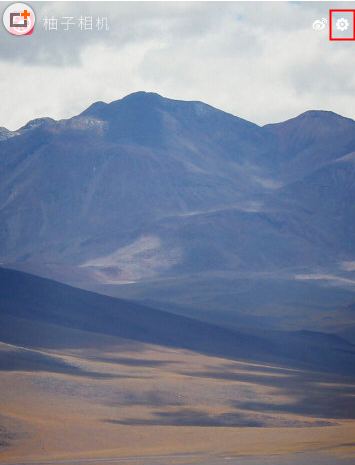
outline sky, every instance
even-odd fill
[[[32,119],[41,117],[68,118],[81,112],[95,101],[111,102],[139,90],[154,92],[173,99],[201,101],[260,125],[286,120],[310,109],[332,110],[344,116],[355,119],[355,42],[329,41],[328,26],[318,32],[311,27],[315,20],[329,17],[329,8],[354,8],[355,2],[103,2],[28,2],[36,14],[36,26],[33,34],[28,36],[12,36],[0,25],[0,125],[14,131]],[[93,17],[93,30],[80,30],[80,17]],[[97,18],[106,18],[110,30],[96,30]],[[57,19],[57,30],[45,30],[46,18]],[[73,18],[69,30],[65,32],[65,17]],[[13,2],[0,2],[2,12]]]

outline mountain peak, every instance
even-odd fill
[[[22,131],[27,130],[39,128],[55,122],[55,120],[49,117],[45,117],[41,118],[38,118],[31,120],[25,125],[21,127],[18,131]]]
[[[295,117],[298,118],[318,118],[323,117],[328,118],[326,117],[340,116],[335,113],[331,111],[323,110],[308,110]]]
[[[324,123],[339,120],[354,122],[352,119],[342,116],[332,111],[320,110],[309,110],[292,119],[306,120],[308,121],[312,120],[315,121],[317,120],[323,124]]]
[[[136,100],[147,101],[151,102],[165,100],[171,100],[166,98],[165,98],[159,94],[158,93],[142,91],[139,91],[129,94],[121,99],[121,100],[126,101],[131,100]]]
[[[268,124],[263,127],[273,130],[282,127],[300,125],[307,124],[308,127],[312,127],[318,125],[322,125],[322,126],[336,123],[337,124],[344,124],[351,125],[355,124],[355,121],[350,118],[345,117],[338,114],[332,111],[320,110],[309,110],[302,113],[297,116],[282,122],[269,124]]]
[[[273,133],[276,138],[277,143],[282,162],[293,163],[288,165],[287,181],[294,180],[334,160],[336,153],[338,158],[347,154],[353,151],[355,139],[355,121],[349,118],[344,117],[332,111],[314,110],[310,110],[286,121],[279,123],[266,125],[264,128]]]
[[[170,100],[163,97],[157,93],[141,91],[139,91],[129,94],[122,98],[108,103],[102,101],[98,101],[89,106],[87,109],[82,112],[79,116],[91,116],[96,117],[100,114],[122,106],[147,106],[145,105],[153,106],[164,101]]]

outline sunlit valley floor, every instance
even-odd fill
[[[144,463],[149,464],[224,463],[247,464],[309,463],[311,456],[313,463],[354,464],[355,452],[355,422],[348,401],[355,396],[354,380],[346,376],[307,372],[274,366],[241,362],[203,355],[189,351],[135,343],[111,337],[86,334],[91,347],[86,349],[36,350],[19,348],[9,344],[1,344],[0,363],[2,370],[0,376],[0,427],[1,463]]]

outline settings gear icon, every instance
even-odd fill
[[[343,18],[338,18],[336,22],[336,29],[343,32],[347,30],[349,26],[349,21],[347,19]]]

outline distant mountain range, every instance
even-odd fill
[[[261,127],[202,103],[170,100],[153,93],[139,92],[109,104],[96,102],[79,115],[67,120],[37,119],[15,132],[0,128],[0,262],[6,267],[29,272],[108,294],[146,302],[154,306],[235,327],[302,329],[333,331],[354,339],[355,265],[355,121],[327,111],[309,111],[286,122]]]

